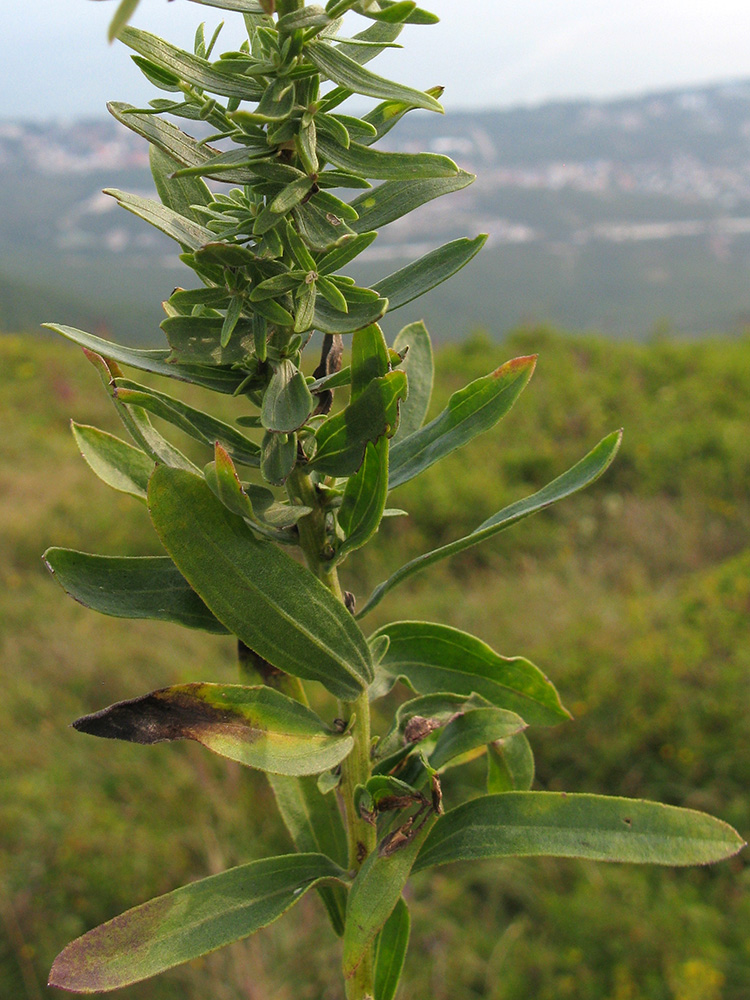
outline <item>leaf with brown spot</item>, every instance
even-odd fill
[[[181,739],[195,740],[218,754],[246,765],[275,774],[294,776],[316,774],[336,766],[347,756],[353,745],[353,739],[327,727],[310,709],[267,686],[252,687],[203,683],[192,683],[158,690],[136,699],[117,703],[97,713],[80,718],[72,725],[79,731],[104,738],[117,739],[147,745]]]
[[[273,922],[290,908],[313,886],[341,882],[345,873],[331,859],[319,854],[292,854],[251,862],[185,886],[133,908],[85,934],[66,947],[54,961],[48,985],[74,992],[87,993],[104,992],[136,983],[246,937]]]

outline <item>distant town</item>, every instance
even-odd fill
[[[565,241],[575,246],[594,241],[631,242],[705,236],[718,246],[750,231],[750,82],[607,103],[564,103],[535,108],[482,113],[454,112],[440,120],[415,114],[411,128],[392,133],[394,148],[428,149],[452,156],[465,168],[477,172],[477,183],[456,197],[433,203],[407,222],[393,224],[370,252],[371,259],[392,254],[397,247],[407,255],[445,235],[482,230],[489,233],[491,245]],[[96,120],[39,124],[0,121],[0,172],[31,173],[42,179],[71,175],[104,175],[111,171],[143,173],[142,189],[150,188],[146,142],[109,119]],[[150,242],[93,185],[84,199],[57,220],[56,241],[61,250],[98,246],[113,253],[126,251],[135,241],[142,251]],[[531,193],[553,196],[551,216],[544,220],[522,210]],[[568,212],[559,210],[566,197],[579,199],[568,207]],[[644,217],[644,201],[651,203],[652,217]],[[90,224],[105,215],[112,225]],[[595,219],[597,203],[603,217]]]

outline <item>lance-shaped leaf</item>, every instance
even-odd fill
[[[434,375],[433,353],[429,335],[423,322],[417,321],[403,328],[396,337],[392,348],[399,353],[407,352],[400,368],[407,373],[408,395],[401,407],[399,427],[392,441],[393,445],[417,432],[422,425],[428,410],[432,392]]]
[[[303,517],[310,513],[312,509],[304,506],[292,506],[276,502],[271,491],[253,484],[242,484],[229,454],[218,441],[215,446],[215,461],[207,465],[204,470],[205,479],[212,491],[230,511],[256,524],[272,528],[288,528],[295,524]]]
[[[402,101],[427,110],[442,112],[443,108],[438,101],[425,93],[383,78],[366,69],[339,49],[323,42],[316,41],[308,44],[305,48],[305,55],[324,75],[337,84],[355,93],[380,99]]]
[[[91,426],[71,422],[72,431],[82,456],[95,474],[104,482],[116,490],[145,500],[148,482],[154,466],[153,460],[141,450],[108,433]]]
[[[533,784],[535,769],[533,753],[525,733],[521,733],[496,741],[488,747],[487,760],[487,790],[489,794],[512,791],[528,791]]]
[[[521,657],[504,657],[475,636],[446,625],[415,621],[401,621],[382,626],[372,637],[388,636],[389,643],[377,667],[373,691],[375,697],[385,694],[397,679],[401,679],[420,694],[435,694],[447,691],[462,695],[479,694],[493,705],[516,713],[529,723],[546,725],[554,724],[570,717],[561,704],[555,688],[545,675],[529,661]]]
[[[555,856],[607,861],[677,865],[709,864],[736,854],[743,845],[742,839],[729,825],[703,813],[647,801],[594,795],[545,792],[510,792],[476,798],[441,816],[430,833],[414,866],[415,871],[455,861],[516,856]]]
[[[166,557],[115,557],[91,554],[60,548],[50,548],[42,556],[48,568],[65,591],[79,603],[100,613],[119,618],[161,620],[216,634],[228,634],[228,629],[219,622],[177,569],[172,560]]]
[[[434,821],[430,815],[422,826],[406,823],[397,831],[393,831],[365,861],[349,892],[343,947],[343,959],[342,966],[345,978],[349,979],[353,976],[369,948],[397,905],[420,849]]]
[[[288,477],[296,464],[297,452],[297,438],[296,433],[289,434],[267,431],[264,436],[261,447],[261,473],[266,481],[275,485],[282,485]]]
[[[387,580],[376,588],[357,617],[362,617],[378,604],[387,593],[401,582],[438,561],[473,546],[538,511],[543,509],[591,484],[603,474],[612,462],[619,447],[622,431],[616,431],[606,437],[577,464],[537,492],[504,508],[484,522],[470,534],[420,556],[401,567]]]
[[[385,376],[390,368],[390,359],[387,345],[381,329],[377,324],[373,324],[355,332],[352,341],[351,384],[351,401],[355,401],[366,389],[369,384],[375,379]]]
[[[127,27],[120,34],[121,40],[136,52],[177,76],[181,80],[219,95],[247,100],[259,100],[263,91],[252,79],[247,76],[217,70],[206,60],[178,48],[158,37],[139,29]]]
[[[139,112],[130,104],[119,102],[109,102],[107,106],[108,111],[122,124],[168,155],[172,164],[171,174],[180,166],[194,166],[203,165],[207,159],[207,154],[213,154],[219,151],[209,146],[200,145],[196,139],[184,132],[175,125],[156,115]]]
[[[374,1000],[393,1000],[397,990],[407,952],[410,932],[410,915],[405,901],[400,898],[377,938],[375,949],[374,990]]]
[[[350,39],[341,39],[336,49],[361,65],[370,62],[393,43],[401,33],[403,25],[384,22],[377,22],[363,31],[356,34]],[[334,106],[347,98],[351,93],[348,88],[339,86],[334,90],[344,95],[336,100]],[[327,104],[332,98],[332,94],[327,94],[324,100]]]
[[[296,848],[301,853],[321,853],[331,858],[343,867],[347,866],[347,842],[341,815],[335,796],[320,795],[316,777],[292,777],[269,774],[268,778],[281,816]],[[346,893],[342,885],[330,884],[318,888],[318,892],[327,910],[336,934],[342,937],[344,930],[346,903]]]
[[[202,444],[213,446],[218,440],[236,462],[249,466],[258,467],[260,456],[260,447],[233,427],[204,412],[166,394],[123,378],[116,378],[114,382],[115,398],[126,404],[144,409],[174,425]]]
[[[453,175],[408,181],[400,180],[388,181],[371,191],[365,192],[351,203],[359,215],[358,221],[352,223],[352,228],[358,233],[379,230],[390,223],[408,214],[425,203],[442,196],[465,188],[475,180],[475,175],[458,169]]]
[[[185,365],[168,363],[167,359],[171,352],[167,350],[145,350],[123,346],[103,339],[84,331],[58,324],[48,323],[45,327],[58,333],[82,347],[103,357],[141,370],[194,384],[220,392],[234,394],[245,379],[245,374],[228,367],[210,367],[206,365]]]
[[[315,328],[324,333],[337,334],[346,334],[377,322],[385,315],[388,305],[388,299],[376,296],[370,301],[358,303],[349,303],[348,312],[344,313],[333,307],[318,294],[315,301],[314,322]]]
[[[462,446],[479,434],[493,427],[511,408],[531,378],[536,362],[536,356],[515,358],[488,375],[474,381],[451,396],[446,409],[427,425],[394,445],[392,449],[389,476],[389,488],[393,489],[415,477],[444,457]]]
[[[295,676],[319,681],[334,695],[351,702],[372,679],[371,656],[366,641],[349,612],[315,576],[271,543],[257,539],[243,521],[228,511],[201,478],[159,466],[150,480],[148,499],[153,523],[166,549],[181,572],[220,621],[269,663]]]
[[[386,438],[367,444],[363,463],[357,472],[348,479],[338,517],[339,524],[346,536],[337,551],[336,558],[339,562],[349,553],[364,546],[377,532],[384,513],[388,492],[388,442]]]
[[[108,39],[111,43],[118,37],[129,21],[139,4],[140,0],[121,0],[116,9],[113,17],[108,29]]]
[[[316,774],[336,766],[348,755],[354,743],[353,738],[331,729],[309,708],[268,686],[253,686],[191,683],[162,689],[135,699],[120,702],[94,714],[82,717],[72,724],[79,731],[102,738],[115,739],[147,745],[182,739],[194,740],[217,754],[251,767],[276,774],[295,776]]]
[[[376,232],[369,232],[351,237],[340,246],[335,248],[319,258],[316,269],[321,275],[329,275],[339,270],[370,246],[377,236]]]
[[[318,151],[326,159],[341,169],[370,178],[402,182],[433,178],[455,178],[459,173],[459,169],[451,159],[443,155],[430,153],[384,152],[352,141],[348,147],[341,146],[326,136],[320,135],[318,142]],[[371,225],[361,226],[361,218],[351,224],[356,231],[363,232],[376,228]],[[352,206],[359,212],[355,201]]]
[[[362,546],[377,532],[386,503],[388,490],[388,442],[386,437],[367,444],[362,466],[347,482],[338,518],[339,524],[347,537],[336,553],[339,561],[348,553]],[[390,367],[389,352],[381,329],[377,323],[355,332],[352,343],[351,387],[351,402],[356,401],[373,381],[386,375]]]
[[[367,443],[394,433],[397,426],[399,401],[406,396],[406,375],[400,371],[392,371],[381,378],[375,379],[359,397],[342,411],[324,422],[316,434],[317,451],[309,466],[327,475],[342,476],[352,476],[362,464]]]
[[[373,289],[389,300],[389,312],[397,309],[421,296],[456,273],[472,259],[484,245],[488,236],[483,234],[473,239],[459,239],[444,245],[375,283]]]
[[[140,449],[148,456],[151,462],[164,464],[194,472],[198,471],[196,466],[184,455],[170,443],[153,427],[145,410],[138,406],[127,405],[117,398],[114,382],[123,376],[121,370],[113,361],[107,361],[99,355],[84,349],[87,358],[96,369],[123,423]]]
[[[104,193],[113,197],[121,207],[147,222],[177,242],[184,248],[195,250],[215,239],[214,233],[196,222],[179,214],[170,208],[152,199],[114,189],[104,189]]]
[[[364,16],[391,22],[430,25],[438,23],[439,19],[435,14],[420,8],[413,2],[406,2],[406,0],[380,0],[378,11],[366,5],[362,12]]]
[[[246,937],[280,917],[312,887],[326,881],[340,881],[345,873],[332,860],[320,854],[295,854],[252,862],[196,882],[138,906],[96,928],[70,944],[56,959],[50,975],[50,985],[75,992],[103,992],[138,982]]]
[[[238,323],[231,339],[225,347],[220,344],[220,336],[223,324],[223,318],[203,316],[178,316],[169,317],[162,321],[161,326],[172,349],[169,359],[179,363],[214,365],[239,365],[248,360],[254,353],[254,342],[252,324],[250,320],[243,320]]]
[[[264,394],[261,415],[262,425],[268,430],[289,433],[298,429],[306,422],[315,405],[303,374],[289,359],[285,359],[276,366],[269,384]]]
[[[149,159],[151,171],[158,195],[163,204],[178,214],[201,225],[203,219],[198,207],[208,205],[212,200],[212,195],[206,184],[200,178],[176,178],[172,175],[179,164],[171,157],[153,144],[149,150]]]
[[[460,714],[443,728],[429,760],[430,766],[438,770],[457,758],[478,748],[485,747],[495,740],[506,738],[522,731],[526,726],[523,720],[515,713],[493,707],[475,707]]]
[[[220,9],[260,15],[266,13],[262,4],[255,0],[189,0],[191,2]]]
[[[409,751],[458,716],[479,707],[490,707],[490,703],[478,694],[460,695],[449,692],[438,692],[415,698],[401,704],[397,710],[390,729],[377,744],[376,754],[378,761],[374,771],[379,774],[388,774],[392,764],[403,758],[402,749],[406,747]],[[398,760],[389,760],[396,753]]]

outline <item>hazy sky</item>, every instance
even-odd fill
[[[440,83],[446,85],[445,107],[497,106],[569,97],[607,97],[707,82],[750,77],[750,8],[744,0],[514,0],[425,0],[425,5],[443,19],[435,28],[409,27],[402,36],[408,52],[393,51],[378,61],[379,72],[424,88]],[[108,46],[104,35],[116,3],[85,0],[0,0],[0,30],[3,43],[0,57],[6,102],[0,118],[92,115],[102,112],[108,98],[140,103],[154,96],[120,44]],[[216,25],[222,12],[182,0],[142,0],[133,23],[188,47],[198,21]],[[228,26],[238,15],[227,14]]]

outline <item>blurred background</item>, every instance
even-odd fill
[[[487,249],[453,280],[385,323],[390,336],[411,319],[425,318],[438,346],[434,412],[460,386],[518,354],[540,353],[537,373],[516,407],[497,429],[393,496],[412,516],[390,520],[345,582],[361,598],[405,557],[460,536],[505,504],[547,483],[616,426],[625,426],[624,449],[596,487],[399,589],[367,619],[372,628],[392,618],[424,617],[472,630],[505,655],[525,654],[553,678],[576,721],[531,735],[538,762],[536,787],[645,797],[711,811],[750,835],[750,490],[750,15],[740,2],[684,0],[525,3],[435,1],[441,25],[404,31],[404,45],[379,61],[379,71],[420,87],[446,84],[445,117],[414,115],[388,136],[394,148],[445,152],[479,176],[473,187],[432,204],[383,233],[363,263],[363,279],[375,280],[449,238],[489,232]],[[34,1000],[56,994],[44,986],[51,959],[67,941],[136,902],[232,864],[288,849],[263,778],[191,746],[106,745],[67,728],[82,713],[182,680],[234,681],[234,651],[229,641],[154,623],[103,619],[68,600],[44,570],[39,555],[51,543],[117,555],[159,551],[144,507],[100,484],[77,454],[68,419],[122,433],[96,374],[75,348],[39,331],[41,321],[63,322],[127,343],[160,346],[161,301],[187,277],[168,242],[99,193],[104,186],[150,192],[146,145],[106,116],[106,99],[145,103],[152,95],[122,46],[105,44],[113,3],[29,0],[0,9],[6,94],[0,120],[0,654],[3,695],[0,704],[0,997]],[[528,860],[448,868],[414,879],[409,900],[415,922],[402,996],[498,1000],[745,1000],[750,994],[750,878],[743,857],[712,868],[681,871]],[[121,993],[128,1000],[336,1000],[338,951],[312,895],[278,923],[245,943]],[[188,47],[199,20],[215,27],[219,12],[183,1],[142,0],[134,23]],[[227,15],[227,48],[239,37]]]

